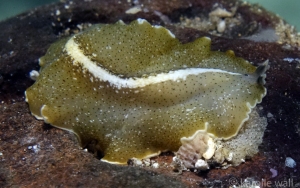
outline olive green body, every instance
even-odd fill
[[[246,121],[251,110],[262,98],[266,93],[261,81],[264,77],[266,65],[258,71],[248,62],[235,56],[231,50],[225,53],[210,51],[210,39],[204,37],[187,44],[182,44],[166,29],[162,27],[153,27],[147,21],[139,20],[127,25],[121,22],[110,25],[96,25],[85,31],[70,38],[59,41],[52,45],[45,56],[40,59],[41,70],[35,84],[26,90],[26,99],[29,104],[32,114],[52,125],[76,133],[83,146],[95,140],[98,148],[104,153],[104,160],[115,163],[126,163],[128,159],[133,157],[142,159],[151,156],[157,155],[163,150],[177,151],[181,144],[180,138],[192,136],[197,130],[202,130],[217,138],[229,139],[237,134],[242,124]],[[174,72],[182,70],[186,76],[176,78]],[[185,72],[203,69],[203,72],[190,74]],[[95,65],[99,67],[100,72],[90,69],[91,65]],[[101,71],[113,76],[113,80],[103,75]],[[73,41],[76,44],[74,48],[66,43]],[[173,74],[170,79],[160,80]],[[79,56],[76,50],[80,51],[83,55]],[[81,61],[88,58],[88,62]]]

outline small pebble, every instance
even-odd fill
[[[137,159],[135,164],[137,165],[135,166],[141,166],[142,165],[142,161]]]
[[[272,174],[271,178],[272,177],[273,178],[277,176],[278,175],[278,171],[272,168],[271,167],[270,171]]]
[[[159,168],[159,164],[157,163],[153,163],[152,166],[154,168]]]
[[[225,31],[226,27],[226,22],[223,20],[222,20],[218,23],[217,27],[217,31],[220,33],[223,33]]]
[[[39,76],[39,72],[35,70],[32,70],[29,74],[31,79],[35,81],[38,77]]]
[[[269,112],[267,115],[268,118],[272,118],[273,116],[274,115]]]
[[[291,157],[287,157],[285,161],[285,166],[291,168],[292,168],[296,167],[296,163]]]

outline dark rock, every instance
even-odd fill
[[[212,185],[228,187],[232,184],[232,180],[236,180],[240,184],[249,177],[265,186],[269,182],[273,184],[277,181],[293,181],[293,186],[300,182],[300,93],[300,56],[299,37],[291,27],[278,17],[260,7],[229,0],[191,0],[188,4],[185,0],[162,1],[155,0],[123,1],[82,1],[77,0],[58,3],[38,8],[0,23],[0,145],[0,187],[40,186],[53,187],[167,187],[202,186],[207,187]],[[233,50],[235,54],[252,62],[256,65],[268,59],[270,63],[270,68],[267,74],[266,86],[268,90],[267,95],[259,106],[262,110],[262,115],[268,117],[268,125],[259,153],[250,160],[237,167],[231,167],[225,170],[213,169],[207,172],[198,174],[191,172],[185,172],[181,175],[174,175],[170,167],[155,169],[112,165],[99,161],[91,154],[80,149],[75,136],[70,133],[52,127],[32,117],[24,100],[24,90],[34,82],[29,77],[29,71],[38,69],[38,58],[44,54],[51,43],[60,38],[79,31],[90,23],[113,23],[121,19],[127,23],[137,18],[143,18],[154,24],[165,25],[183,42],[191,41],[202,36],[210,36],[212,40],[212,49],[222,51]],[[218,7],[223,8],[230,12],[235,12],[232,17],[219,17],[231,25],[223,33],[216,32],[217,24],[204,25],[210,23],[209,13]],[[285,166],[285,157],[292,157],[297,163],[296,168],[289,168]],[[126,14],[125,11],[135,6],[140,6],[143,10],[135,14]],[[156,160],[169,163],[172,156],[160,156]],[[278,171],[278,175],[272,178],[271,168]],[[269,32],[277,34],[277,38],[267,36]],[[253,39],[253,35],[260,35],[260,37]],[[265,29],[267,34],[263,35]]]

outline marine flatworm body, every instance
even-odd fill
[[[253,107],[262,100],[267,90],[263,87],[267,63],[257,68],[244,59],[236,57],[232,51],[223,52],[211,51],[210,46],[211,40],[206,37],[200,38],[191,43],[181,44],[170,31],[160,26],[152,26],[146,20],[139,19],[127,25],[120,21],[115,24],[105,25],[96,25],[83,32],[57,42],[51,45],[46,54],[40,60],[40,74],[33,85],[26,90],[26,99],[34,116],[52,125],[75,133],[83,146],[93,141],[104,154],[103,160],[115,163],[126,163],[128,159],[133,157],[141,159],[156,155],[165,150],[176,151],[181,146],[180,138],[189,137],[198,131],[208,132],[212,137],[227,139],[236,135]]]

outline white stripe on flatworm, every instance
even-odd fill
[[[203,73],[213,72],[222,73],[226,73],[232,75],[240,75],[242,74],[230,72],[218,69],[196,68],[188,68],[179,70],[171,71],[167,73],[161,73],[154,76],[150,76],[145,78],[121,78],[98,66],[86,56],[82,52],[79,48],[75,41],[73,40],[74,36],[66,42],[65,48],[67,52],[74,60],[74,64],[79,64],[90,72],[95,77],[103,81],[107,81],[113,86],[120,88],[135,88],[144,87],[151,84],[155,84],[171,80],[176,81],[179,79],[185,80],[187,76],[192,75],[197,75]]]

